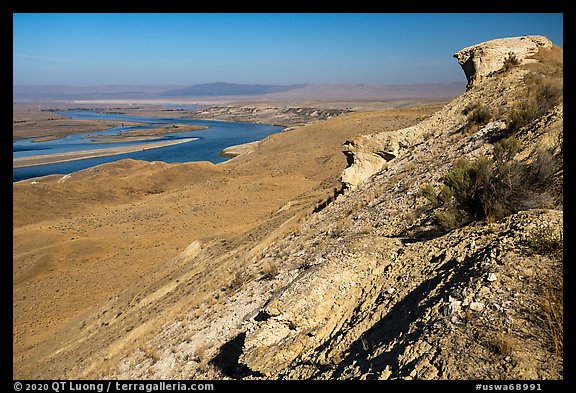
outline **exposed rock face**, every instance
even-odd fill
[[[310,107],[270,106],[236,106],[232,105],[224,106],[215,105],[204,109],[198,110],[194,113],[193,118],[208,119],[224,119],[232,121],[242,121],[282,125],[292,127],[306,124],[313,121],[324,120],[339,116],[354,111],[351,109],[334,109]]]
[[[265,302],[262,311],[266,318],[246,321],[244,340],[238,362],[251,371],[248,376],[289,379],[513,379],[562,378],[562,364],[558,355],[544,355],[552,340],[526,309],[545,310],[540,285],[546,279],[562,291],[561,258],[536,255],[525,247],[546,232],[561,242],[563,216],[560,210],[531,210],[518,213],[490,226],[480,223],[463,227],[443,235],[434,231],[433,218],[422,213],[426,203],[419,192],[423,184],[437,184],[459,158],[490,157],[493,146],[489,137],[506,129],[505,117],[496,118],[466,137],[462,131],[469,122],[464,110],[479,103],[490,108],[499,108],[521,99],[526,87],[521,85],[525,70],[517,69],[498,78],[485,78],[509,51],[514,51],[521,60],[549,42],[541,37],[525,37],[493,41],[464,50],[482,68],[473,88],[418,125],[397,131],[361,136],[345,143],[344,150],[350,164],[341,177],[350,190],[306,223],[298,237],[280,242],[275,247],[282,250],[294,249],[282,262],[289,270],[277,278],[287,283]],[[562,106],[558,105],[517,135],[522,146],[518,157],[529,155],[547,139],[562,132]],[[298,268],[301,257],[306,268]],[[488,60],[482,60],[482,53],[488,53]]]
[[[352,189],[358,186],[371,176],[387,168],[389,162],[411,147],[421,143],[426,139],[434,136],[435,132],[444,129],[455,129],[460,126],[463,119],[458,113],[464,107],[460,101],[456,100],[447,105],[438,113],[418,124],[401,130],[359,136],[350,141],[346,141],[343,146],[343,151],[347,158],[349,166],[344,170],[341,179],[345,188]]]
[[[350,258],[333,258],[325,263],[321,270],[310,269],[301,273],[301,277],[277,297],[270,300],[265,310],[270,317],[263,323],[254,322],[247,332],[244,351],[240,361],[248,365],[251,370],[270,375],[284,372],[285,365],[292,362],[308,349],[314,348],[341,330],[345,322],[349,321],[358,311],[359,304],[372,302],[385,288],[381,287],[386,283],[379,278],[393,261],[393,257],[401,246],[400,240],[377,237],[356,240],[347,249],[350,253]],[[331,361],[324,355],[321,360],[305,357],[299,361],[321,362],[326,363]],[[363,251],[367,244],[371,245],[369,252]]]
[[[454,56],[458,61],[462,68],[468,80],[468,88],[487,77],[492,73],[502,69],[505,58],[512,52],[521,64],[528,57],[536,53],[541,47],[548,48],[552,48],[552,42],[543,36],[523,36],[519,37],[496,39],[465,48],[457,52]]]
[[[553,168],[556,173],[545,189],[559,189],[554,198],[546,202],[534,189],[537,206],[516,212],[496,222],[474,221],[453,230],[440,229],[435,221],[442,210],[422,194],[424,184],[440,191],[443,179],[459,159],[493,158],[497,136],[502,140],[507,129],[506,113],[515,110],[529,89],[523,78],[529,70],[522,65],[510,71],[479,80],[466,92],[421,123],[411,127],[356,137],[344,144],[350,166],[341,177],[348,190],[305,219],[295,231],[278,236],[247,261],[245,269],[276,266],[243,283],[234,296],[225,296],[223,306],[206,310],[201,318],[194,316],[193,322],[205,324],[205,328],[182,344],[182,333],[171,335],[168,329],[156,337],[156,342],[165,344],[161,362],[193,349],[199,360],[181,359],[194,378],[335,379],[563,379],[562,318],[563,277],[562,273],[563,223],[562,200],[563,169],[554,165],[562,160],[563,108],[557,101],[539,117],[514,131],[518,149],[512,160],[524,163],[534,159],[544,145],[551,160],[539,169]],[[493,116],[466,134],[469,108],[484,105]],[[146,375],[138,360],[125,363],[123,378]],[[207,341],[212,345],[207,351],[200,350]],[[504,47],[501,52],[507,54],[511,47]],[[217,318],[209,319],[213,309]],[[167,374],[154,373],[164,379]]]
[[[534,210],[519,213],[494,226],[488,232],[483,226],[467,227],[428,241],[403,244],[400,239],[354,233],[339,239],[341,247],[327,247],[322,264],[304,271],[264,308],[268,319],[248,321],[240,361],[254,374],[267,378],[304,379],[461,379],[522,379],[557,378],[558,358],[547,359],[538,355],[543,349],[537,341],[527,339],[521,343],[517,340],[538,326],[524,307],[540,307],[541,298],[533,297],[542,279],[554,279],[561,269],[557,261],[527,254],[523,246],[544,227],[562,237],[562,212],[551,210]],[[492,345],[510,345],[510,349],[493,349]],[[318,220],[329,219],[334,210]]]
[[[346,141],[343,147],[343,152],[347,157],[349,166],[345,169],[342,175],[342,180],[345,185],[349,187],[354,187],[359,185],[365,178],[365,174],[370,173],[375,173],[386,168],[386,163],[396,157],[400,148],[400,135],[397,133],[381,133],[374,135],[359,137],[354,140]]]
[[[502,69],[504,60],[510,52],[514,53],[520,64],[537,61],[526,57],[533,55],[541,48],[552,48],[552,43],[545,36],[525,36],[521,37],[498,39],[486,42],[463,49],[454,55],[462,67],[469,82],[469,91],[463,95],[455,99],[436,115],[417,125],[396,131],[356,137],[353,141],[347,141],[343,146],[343,151],[348,159],[348,166],[342,174],[342,181],[345,188],[355,188],[371,176],[387,167],[387,162],[398,156],[401,150],[410,148],[425,141],[426,138],[439,136],[438,130],[455,130],[463,125],[465,117],[461,115],[466,106],[477,99],[482,100],[482,90],[470,91],[473,84],[478,84],[495,72]]]

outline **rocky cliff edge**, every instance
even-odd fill
[[[454,100],[441,111],[431,118],[415,126],[392,132],[384,132],[358,137],[344,143],[343,150],[348,159],[348,166],[342,174],[342,181],[347,188],[356,187],[372,175],[386,168],[389,161],[398,156],[400,149],[409,149],[416,144],[421,143],[428,133],[448,129],[453,129],[466,120],[460,115],[465,108],[473,100],[482,100],[479,96],[484,89],[473,89],[473,85],[478,85],[491,76],[496,77],[495,73],[503,71],[505,66],[505,60],[511,56],[515,59],[516,65],[538,62],[531,57],[541,49],[549,51],[553,43],[544,36],[521,36],[523,37],[506,38],[489,41],[465,48],[457,52],[454,56],[463,69],[468,81],[468,93]]]
[[[247,371],[245,377],[285,378],[420,379],[562,379],[561,335],[562,279],[562,151],[561,60],[552,60],[552,43],[542,36],[525,37],[488,41],[455,54],[471,82],[468,91],[428,119],[410,128],[358,137],[343,144],[349,165],[341,177],[347,192],[306,223],[298,236],[272,246],[289,252],[283,260],[285,271],[276,278],[286,282],[262,307],[260,317],[246,320],[238,363]],[[550,176],[542,188],[524,189],[526,199],[535,198],[531,203],[520,202],[501,218],[494,210],[488,218],[452,225],[442,221],[452,214],[445,202],[439,202],[449,174],[463,157],[470,162],[497,163],[504,144],[513,144],[510,161],[493,169],[503,176],[506,165],[534,165],[545,148],[550,159],[537,170],[550,171]],[[541,107],[544,95],[531,99],[535,91],[555,91],[549,105]],[[513,53],[520,60],[511,67],[504,67],[504,59]],[[553,245],[548,251],[535,251],[541,242]]]

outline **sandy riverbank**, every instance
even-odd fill
[[[112,155],[129,153],[137,151],[153,149],[197,140],[199,138],[187,138],[178,140],[162,141],[151,143],[109,148],[95,149],[71,152],[50,154],[13,158],[13,168],[29,167],[30,166],[51,164],[56,163],[83,159],[100,157]]]

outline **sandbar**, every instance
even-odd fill
[[[23,157],[13,158],[13,168],[17,168],[50,164],[83,159],[100,157],[112,155],[129,153],[134,152],[169,146],[196,140],[199,138],[184,138],[175,140],[153,142],[151,143],[117,147],[96,149],[59,153],[39,155]]]

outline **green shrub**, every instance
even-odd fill
[[[449,204],[453,197],[454,197],[454,193],[453,189],[445,185],[444,186],[438,195],[438,200],[443,204]]]
[[[446,230],[450,230],[458,227],[460,220],[459,221],[460,214],[457,210],[453,209],[449,209],[445,210],[440,210],[435,212],[434,217],[437,224],[441,227]]]
[[[513,109],[508,112],[507,119],[507,126],[508,130],[512,132],[516,132],[530,123],[539,116],[533,107],[528,106],[526,102],[525,102],[518,105]]]
[[[512,136],[494,144],[494,149],[493,154],[495,162],[504,162],[512,160],[515,155],[520,151],[520,142],[513,136]]]
[[[426,184],[421,188],[420,193],[425,198],[432,203],[433,206],[439,206],[440,202],[432,185],[428,184]]]
[[[554,175],[562,163],[548,151],[544,150],[536,153],[536,157],[530,162],[522,162],[512,159],[520,147],[518,141],[513,137],[502,141],[495,145],[494,159],[482,158],[473,161],[461,159],[456,162],[452,170],[447,173],[443,179],[444,187],[436,197],[440,204],[446,209],[452,209],[451,214],[456,214],[455,219],[442,212],[441,217],[436,217],[439,224],[446,228],[457,224],[461,225],[473,220],[485,219],[495,221],[521,210],[533,208],[551,208],[555,202],[551,192]]]
[[[466,159],[461,159],[457,161],[453,169],[444,176],[443,182],[451,191],[455,200],[456,206],[460,209],[464,210],[471,214],[473,218],[482,218],[483,214],[482,209],[481,199],[483,191],[489,181],[493,177],[492,168],[492,160],[484,158],[474,161],[470,161]]]

